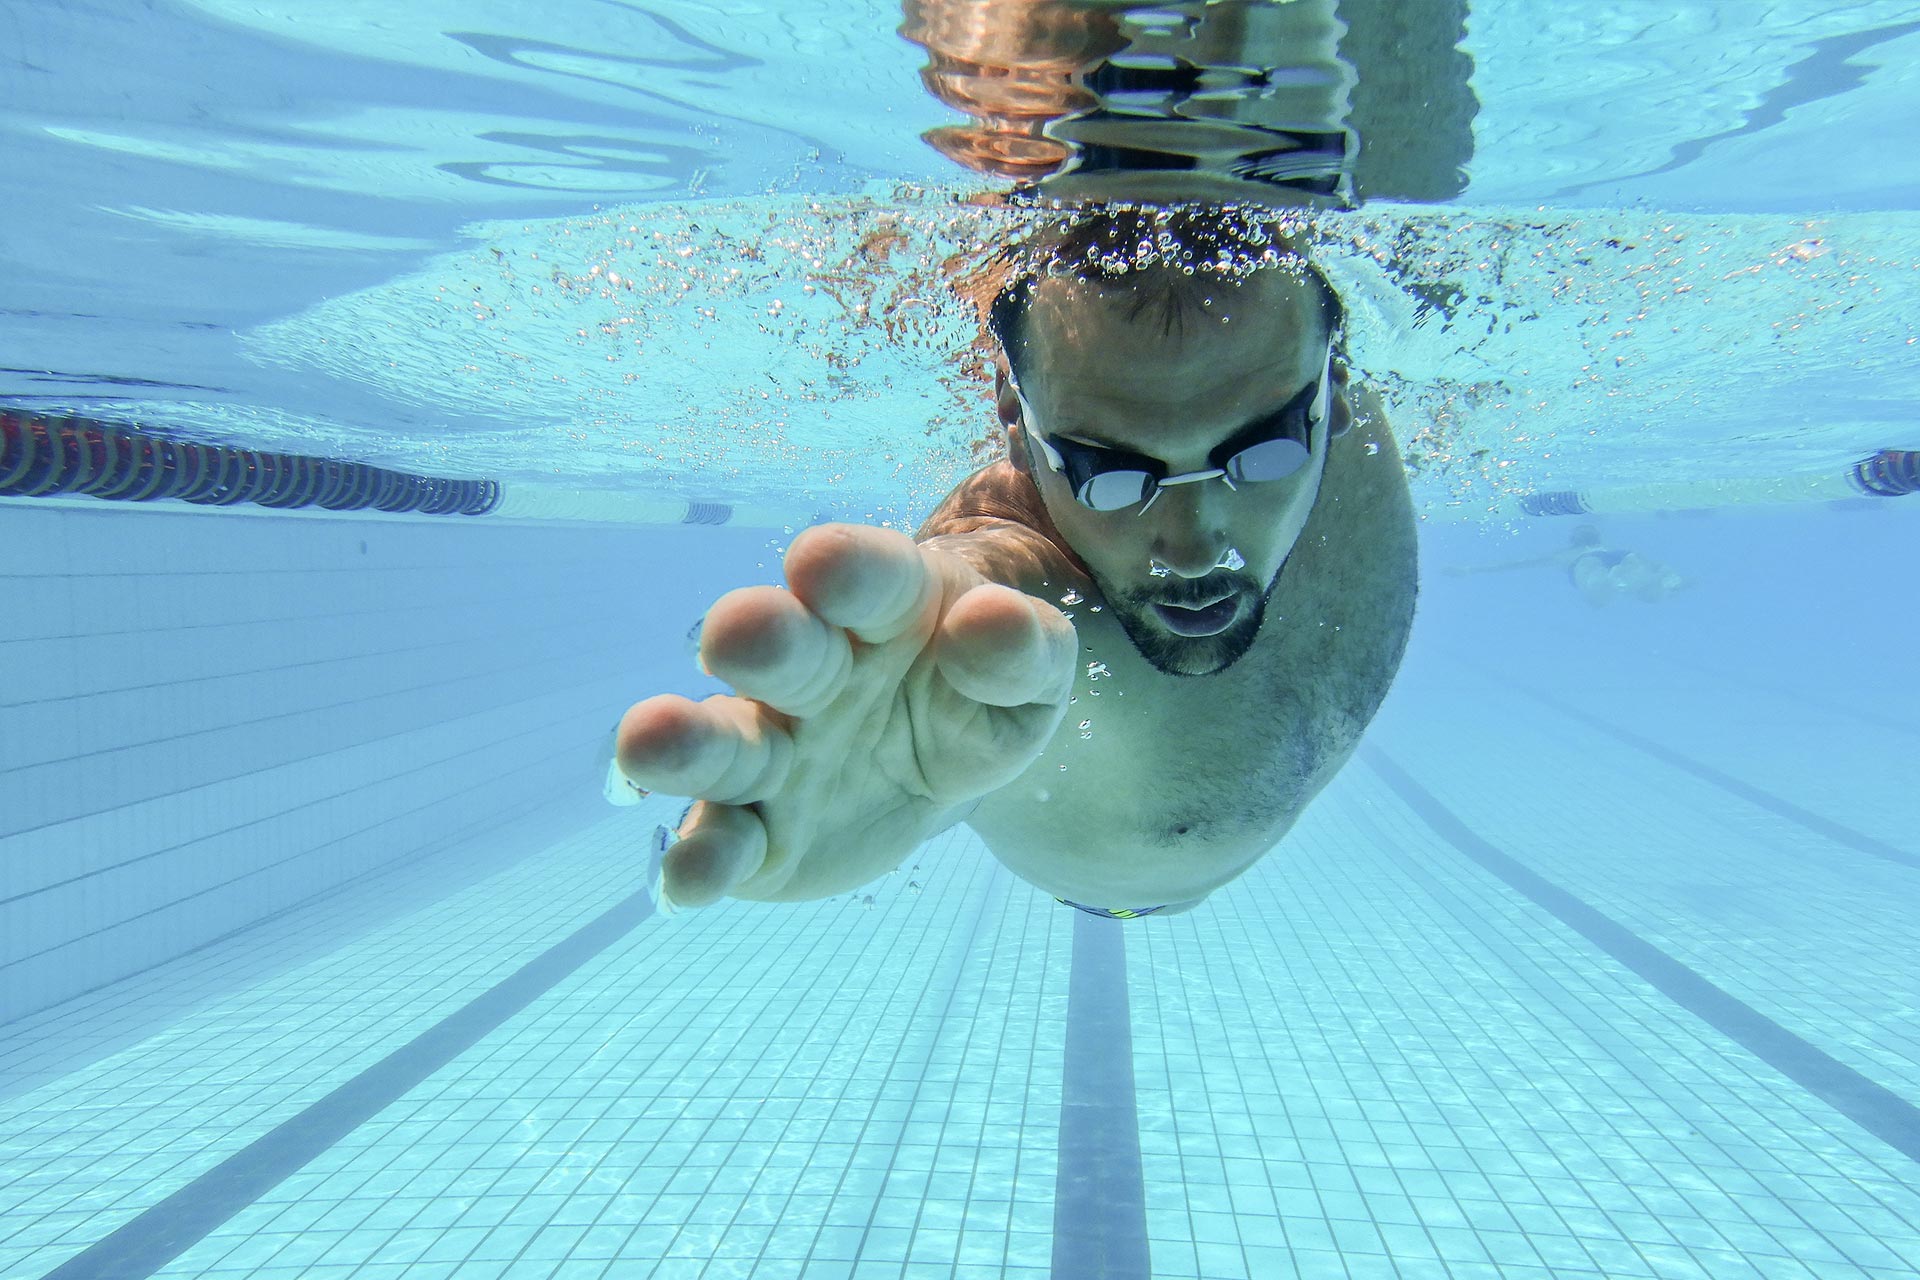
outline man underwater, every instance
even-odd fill
[[[965,820],[1013,872],[1068,904],[1118,918],[1189,909],[1265,855],[1349,756],[1385,694],[1404,650],[1416,593],[1413,513],[1400,457],[1374,394],[1353,386],[1340,347],[1341,306],[1333,290],[1269,216],[1220,209],[1104,207],[1072,215],[1043,234],[1044,266],[1014,273],[992,302],[991,325],[1002,351],[995,396],[1009,456],[962,481],[913,538],[873,527],[825,524],[797,536],[785,557],[786,586],[734,590],[708,611],[700,644],[704,665],[736,691],[697,702],[667,694],[632,706],[616,733],[619,767],[637,787],[698,798],[664,860],[661,890],[674,906],[703,906],[724,897],[789,902],[835,896],[885,874],[928,837]]]

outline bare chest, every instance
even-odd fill
[[[970,820],[998,856],[1017,872],[1059,896],[1106,906],[1138,906],[1193,897],[1236,877],[1282,836],[1311,793],[1319,745],[1328,738],[1317,699],[1282,673],[1287,646],[1264,639],[1229,671],[1211,677],[1181,678],[1161,674],[1139,660],[1117,628],[1091,627],[1082,621],[1082,662],[1066,717],[1041,756],[1018,780],[985,800]]]

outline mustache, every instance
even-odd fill
[[[1219,599],[1224,595],[1235,597],[1258,592],[1258,587],[1243,576],[1232,573],[1221,573],[1197,579],[1167,579],[1150,591],[1129,592],[1130,600],[1140,607],[1161,604],[1189,607],[1197,607]]]

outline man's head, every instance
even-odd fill
[[[1182,676],[1223,671],[1251,648],[1266,607],[1318,495],[1330,443],[1352,420],[1338,346],[1340,303],[1320,275],[1276,228],[1215,210],[1140,208],[1078,214],[1047,246],[1048,267],[1019,276],[993,304],[991,323],[1006,358],[997,398],[1013,464],[1032,478],[1060,535],[1088,570],[1138,651],[1159,670]],[[1129,493],[1126,473],[1115,484],[1088,481],[1094,473],[1144,471],[1136,503],[1101,511]]]

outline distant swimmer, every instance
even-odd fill
[[[1343,305],[1326,279],[1270,212],[1107,205],[1062,215],[1018,248],[986,297],[1000,356],[994,396],[1007,454],[950,492],[915,536],[860,525],[822,525],[796,536],[784,559],[785,586],[736,589],[709,609],[699,638],[702,663],[735,691],[698,702],[668,694],[629,708],[617,731],[617,767],[636,789],[697,798],[663,859],[661,890],[674,906],[703,906],[724,897],[791,902],[841,895],[889,871],[929,836],[966,821],[1012,871],[1071,906],[1117,919],[1188,909],[1262,859],[1349,756],[1387,691],[1404,651],[1416,595],[1414,518],[1405,473],[1375,393],[1355,383],[1341,348]]]
[[[1636,552],[1606,546],[1596,528],[1583,524],[1573,532],[1568,546],[1547,555],[1478,566],[1449,566],[1446,573],[1456,576],[1537,568],[1563,569],[1568,580],[1588,603],[1598,608],[1627,597],[1649,603],[1661,601],[1692,585],[1692,581],[1671,567]]]

